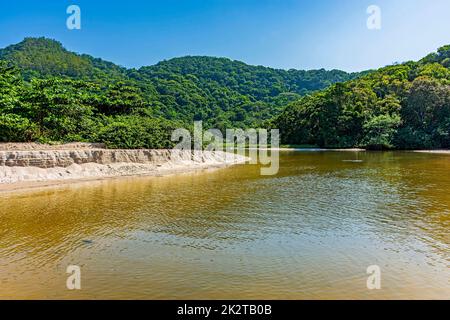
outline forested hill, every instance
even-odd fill
[[[193,120],[203,120],[206,126],[222,129],[240,127],[259,126],[264,123],[281,130],[282,142],[288,144],[307,144],[327,147],[418,148],[450,148],[450,46],[443,47],[419,61],[393,65],[375,71],[358,74],[348,74],[339,70],[289,71],[249,65],[223,58],[201,57],[184,57],[161,62],[155,65],[138,69],[127,69],[91,56],[76,54],[65,49],[59,42],[43,38],[27,38],[23,42],[0,50],[0,141],[81,141],[104,142],[112,147],[133,148],[160,148],[170,146],[170,133],[173,128],[192,125]]]
[[[384,148],[411,149],[450,148],[450,46],[445,46],[417,62],[409,62],[385,67],[354,80],[333,85],[327,89],[304,97],[288,106],[283,112],[272,121],[272,126],[280,129],[284,144],[310,144],[325,147],[352,147],[359,146],[379,149]]]
[[[94,58],[88,55],[80,55],[66,50],[60,42],[44,38],[25,38],[23,42],[0,49],[0,59],[7,61],[19,68],[23,77],[27,80],[34,78],[57,77],[65,76],[78,79],[93,80],[97,78],[109,78],[107,77],[119,78],[126,75],[126,69],[118,66],[113,63]]]
[[[251,66],[239,61],[235,61],[225,58],[220,58],[196,56],[189,57],[177,58],[161,62],[154,66],[141,68],[140,72],[152,78],[157,77],[164,77],[173,74],[177,74],[185,77],[193,74],[201,87],[208,88],[207,83],[213,82],[221,86],[250,97],[255,100],[270,101],[282,94],[295,94],[302,95],[323,89],[334,83],[346,81],[358,76],[358,74],[351,74],[338,70],[327,71],[323,69],[306,71],[292,69],[288,71],[260,66]]]
[[[224,58],[202,57],[184,57],[161,62],[156,65],[142,68],[138,70],[123,68],[112,63],[86,55],[80,55],[66,50],[59,42],[43,38],[26,38],[23,42],[0,50],[0,59],[18,68],[25,82],[32,82],[38,80],[59,81],[58,87],[64,86],[68,87],[68,93],[74,85],[81,93],[92,94],[92,85],[98,86],[92,111],[95,117],[101,115],[116,116],[136,114],[192,123],[193,120],[203,120],[208,126],[220,128],[257,126],[282,110],[288,103],[299,99],[302,95],[323,89],[336,82],[352,79],[358,75],[336,70],[329,71],[321,70],[305,71],[291,70],[287,71],[258,66],[251,66],[244,63]],[[90,91],[76,83],[81,80],[84,85],[91,85]],[[94,104],[102,104],[101,109]]]

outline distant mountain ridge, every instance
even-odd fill
[[[155,65],[147,67],[143,67],[138,71],[151,75],[157,75],[166,72],[170,72],[180,74],[185,76],[194,75],[200,79],[213,81],[245,94],[251,94],[257,90],[267,90],[260,96],[255,96],[255,98],[263,99],[266,96],[289,92],[303,95],[309,92],[319,90],[332,84],[338,82],[343,82],[357,77],[360,73],[349,73],[339,70],[332,70],[328,71],[324,69],[307,71],[294,69],[288,70],[277,69],[261,66],[254,66],[246,64],[240,61],[232,60],[225,58],[219,58],[204,56],[188,56],[160,62]],[[245,86],[247,83],[253,83],[252,87]],[[244,86],[240,87],[242,86],[237,81],[239,79]]]
[[[87,54],[80,54],[66,50],[61,42],[43,37],[37,38],[28,37],[19,43],[0,49],[0,59],[9,61],[21,69],[25,74],[30,71],[35,71],[34,75],[45,76],[64,76],[75,77],[92,76],[103,72],[124,75],[131,70],[100,58],[95,58]],[[336,82],[346,81],[359,75],[359,73],[349,73],[339,70],[328,70],[322,69],[309,71],[292,69],[286,70],[260,66],[252,66],[243,62],[222,57],[198,56],[186,56],[162,61],[154,65],[142,67],[138,71],[148,71],[154,69],[158,71],[165,70],[185,75],[192,74],[215,80],[211,73],[204,70],[206,64],[214,68],[231,73],[238,71],[239,74],[254,73],[248,80],[250,80],[274,71],[276,75],[271,82],[286,82],[286,88],[300,94],[312,90],[317,90],[317,85],[314,85],[313,80],[319,81],[321,86],[327,86]],[[270,85],[270,81],[265,83]]]

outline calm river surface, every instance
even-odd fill
[[[278,176],[260,176],[258,166],[246,165],[174,176],[154,178],[135,178],[93,182],[18,193],[0,194],[0,298],[76,299],[80,298],[145,299],[224,299],[230,298],[313,299],[387,299],[450,298],[450,155],[405,153],[301,152],[282,152]],[[79,265],[82,272],[81,291],[66,290],[66,268],[70,265]],[[381,269],[382,289],[370,291],[366,286],[366,268],[377,264]]]

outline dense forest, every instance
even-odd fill
[[[385,67],[354,80],[342,83],[337,83],[322,91],[308,95],[291,104],[271,122],[271,126],[280,128],[283,142],[289,144],[310,144],[325,147],[353,147],[358,146],[375,149],[417,149],[450,148],[450,46],[445,46],[417,62],[408,62]]]
[[[393,65],[375,71],[351,74],[337,70],[280,70],[259,66],[254,66],[224,58],[202,57],[186,57],[173,59],[138,69],[127,69],[106,61],[66,50],[59,42],[43,38],[27,38],[20,43],[0,50],[0,140],[18,142],[32,141],[45,142],[63,142],[80,141],[103,142],[111,147],[130,148],[162,148],[171,146],[170,134],[174,128],[191,127],[194,120],[204,120],[204,127],[219,128],[275,127],[281,130],[282,144],[315,145],[324,147],[412,148],[450,148],[450,46],[445,47],[419,61]]]
[[[201,57],[184,57],[161,62],[156,65],[137,69],[127,69],[88,55],[81,55],[68,51],[59,42],[43,38],[27,38],[20,43],[0,50],[0,138],[4,141],[89,141],[104,142],[113,147],[136,148],[157,148],[170,146],[169,133],[176,127],[191,127],[194,120],[203,120],[205,126],[223,129],[228,128],[258,126],[282,111],[289,102],[298,100],[301,96],[327,87],[334,83],[353,79],[359,75],[336,70],[289,71],[253,66],[223,58]]]

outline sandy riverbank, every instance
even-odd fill
[[[0,151],[0,191],[7,191],[44,186],[71,183],[80,181],[101,180],[121,177],[142,176],[158,176],[176,174],[205,169],[224,167],[246,162],[247,158],[238,155],[228,154],[224,152],[200,152],[193,155],[191,151],[169,150],[113,150],[93,148],[84,145],[71,149],[61,146],[51,150],[51,148],[38,150],[34,147],[26,146],[25,150],[18,150],[14,147],[10,147],[8,151]]]
[[[450,154],[450,150],[416,150],[412,152],[420,153],[424,153],[441,154]]]
[[[286,151],[307,152],[345,152],[364,152],[367,150],[365,149],[358,148],[338,149],[334,149],[314,148],[282,148],[284,147],[278,148],[262,148],[250,147],[252,148],[248,148],[248,150],[260,150],[279,151],[281,152]]]

